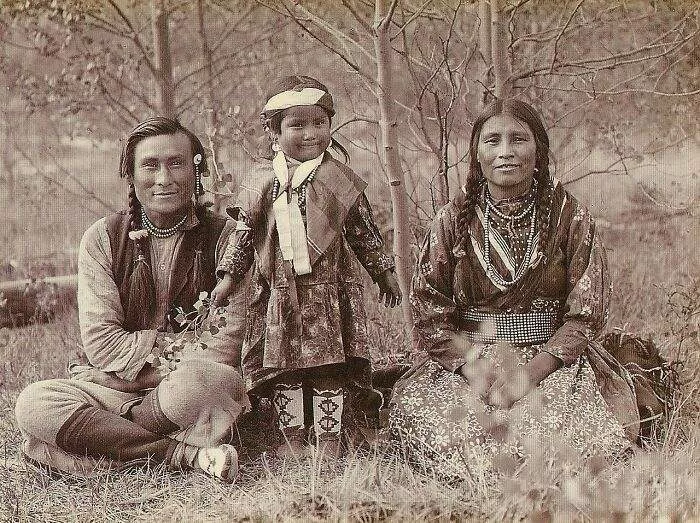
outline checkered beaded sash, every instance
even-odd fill
[[[503,341],[519,345],[540,344],[548,341],[560,324],[559,302],[548,302],[546,307],[519,313],[509,312],[500,313],[496,312],[486,312],[473,309],[460,309],[461,326],[468,338],[472,341],[486,343],[491,343]]]

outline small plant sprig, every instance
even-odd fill
[[[160,355],[152,354],[149,363],[155,367],[160,375],[167,379],[168,375],[174,370],[181,361],[189,359],[206,350],[214,337],[226,324],[225,309],[221,307],[213,307],[208,293],[204,291],[199,294],[192,311],[186,312],[180,306],[176,310],[176,315],[174,319],[182,329],[179,333],[164,335],[158,342],[158,346],[163,348]]]

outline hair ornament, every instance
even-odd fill
[[[263,109],[263,112],[282,110],[295,106],[314,105],[318,103],[323,97],[328,95],[328,92],[316,88],[306,87],[300,90],[293,89],[284,91],[273,96],[268,100]]]
[[[135,230],[129,231],[128,235],[131,240],[136,241],[141,240],[147,238],[149,234],[147,230],[145,229],[141,229],[139,230]]]

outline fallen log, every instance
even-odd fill
[[[54,317],[56,313],[74,305],[76,301],[77,275],[67,275],[63,276],[54,276],[37,279],[28,279],[0,282],[0,327],[17,327],[33,321],[47,321]]]

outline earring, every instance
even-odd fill
[[[271,149],[275,152],[277,152],[281,151],[281,147],[277,141],[274,141],[271,145]]]
[[[195,184],[194,199],[204,194],[203,184],[202,183],[200,169],[199,167],[203,159],[202,155],[198,153],[193,158],[193,162],[195,166]]]

